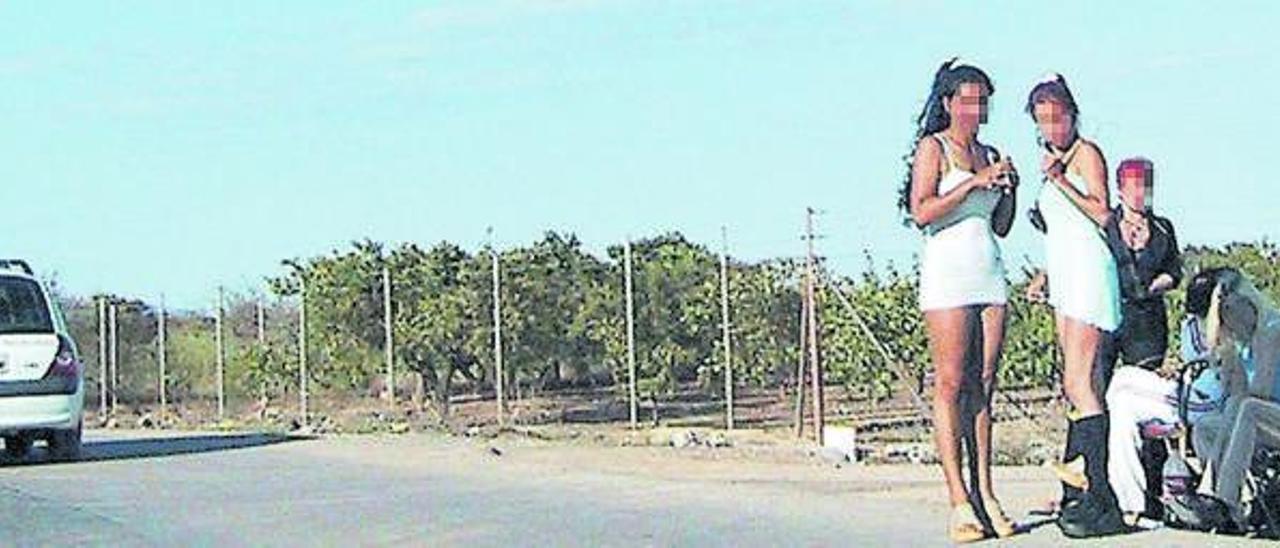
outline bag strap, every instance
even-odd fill
[[[1083,139],[1077,136],[1071,145],[1065,150],[1059,153],[1050,148],[1051,153],[1055,155],[1059,161],[1063,163],[1064,167],[1070,163],[1076,153],[1079,149]]]

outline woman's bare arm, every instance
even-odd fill
[[[1088,191],[1087,195],[1080,192],[1062,174],[1052,178],[1054,183],[1061,188],[1070,200],[1083,211],[1099,226],[1104,226],[1110,214],[1107,168],[1105,160],[1100,150],[1092,143],[1087,141],[1082,143],[1073,165],[1074,171],[1085,179]]]
[[[961,204],[971,190],[997,185],[996,176],[1005,165],[1002,164],[987,166],[949,191],[939,195],[938,186],[944,153],[941,146],[933,138],[925,137],[918,144],[912,168],[912,181],[910,197],[910,206],[912,217],[917,225],[923,227],[946,215]]]

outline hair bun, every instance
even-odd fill
[[[951,57],[951,58],[943,62],[940,66],[935,73],[935,81],[942,77],[945,74],[952,70],[959,57]]]
[[[1065,79],[1060,73],[1054,72],[1049,72],[1040,78],[1036,83],[1041,84],[1057,82],[1065,83]]]

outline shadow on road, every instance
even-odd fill
[[[73,462],[86,462],[152,458],[243,449],[311,439],[307,436],[267,433],[250,433],[225,435],[209,434],[147,438],[102,440],[85,440],[80,457],[74,461],[60,461],[51,458],[44,446],[33,447],[25,459],[18,460],[0,455],[0,466],[11,466],[65,464]]]
[[[1018,534],[1024,534],[1033,532],[1035,530],[1045,526],[1056,524],[1056,518],[1052,516],[1040,515],[1032,514],[1037,519],[1029,519],[1018,524],[1017,530]]]

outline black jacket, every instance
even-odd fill
[[[1116,206],[1105,227],[1107,242],[1116,261],[1122,298],[1125,304],[1136,304],[1143,301],[1162,300],[1161,296],[1153,296],[1148,291],[1151,283],[1160,273],[1169,274],[1173,279],[1175,288],[1182,279],[1182,265],[1174,228],[1168,219],[1150,213],[1146,214],[1149,222],[1151,235],[1147,245],[1141,251],[1131,251],[1126,245],[1120,232],[1121,206]]]
[[[1173,226],[1167,219],[1147,213],[1151,234],[1147,245],[1140,251],[1130,250],[1124,242],[1119,227],[1122,212],[1118,206],[1113,212],[1104,228],[1107,243],[1116,261],[1122,300],[1122,323],[1117,334],[1118,350],[1123,363],[1148,367],[1158,366],[1167,350],[1167,313],[1163,295],[1148,292],[1152,282],[1160,273],[1172,276],[1175,287],[1181,282],[1182,266]]]

